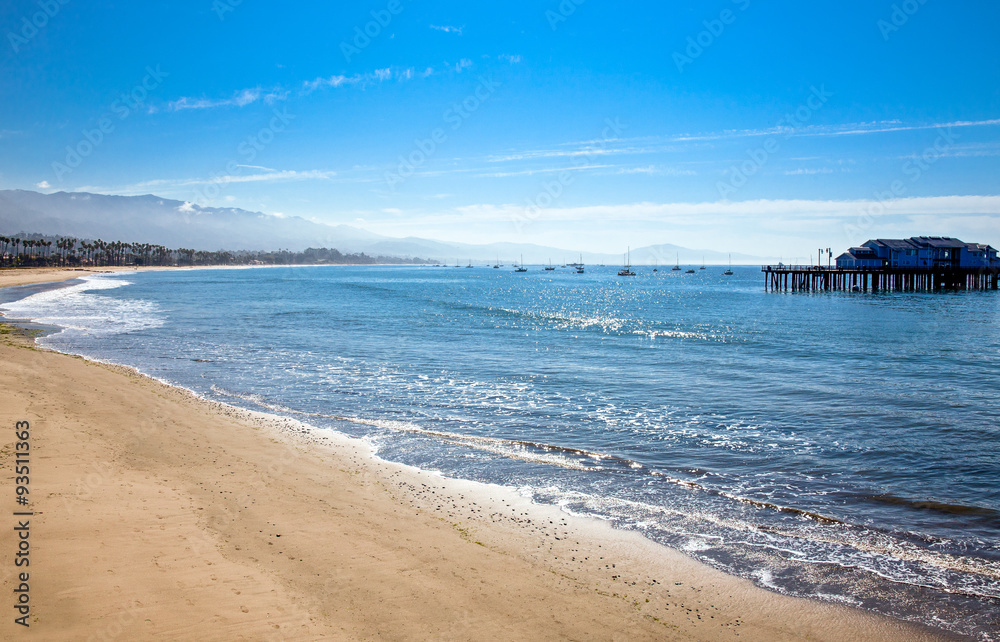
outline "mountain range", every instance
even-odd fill
[[[556,261],[577,260],[581,255],[578,251],[532,244],[498,243],[479,245],[439,241],[414,237],[398,238],[376,234],[357,227],[316,223],[297,217],[284,217],[234,208],[204,207],[152,195],[136,196],[103,195],[81,192],[59,192],[48,194],[25,190],[0,190],[0,235],[37,234],[158,244],[173,248],[185,247],[200,250],[302,250],[308,247],[336,248],[342,252],[363,252],[370,255],[418,257],[448,262],[455,260],[491,263],[498,258],[508,262],[523,255],[526,263],[543,263],[554,257]],[[730,255],[716,251],[691,249],[669,244],[661,244],[632,249],[631,258],[633,264],[671,263],[679,253],[688,262],[695,258],[711,263],[726,263]],[[588,264],[599,263],[617,264],[623,258],[618,254],[584,252],[581,259]],[[733,253],[732,262],[747,264],[768,262],[769,258]]]

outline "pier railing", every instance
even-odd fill
[[[834,266],[797,265],[770,265],[762,266],[761,271],[766,272],[820,271],[831,272],[890,272],[894,271],[911,272],[972,271],[988,271],[1000,269],[995,267],[953,267],[949,265],[925,266],[880,266],[876,267],[864,266],[845,268]]]

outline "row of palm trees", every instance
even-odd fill
[[[50,256],[52,242],[39,239],[23,239],[0,236],[0,257],[8,258],[8,247],[12,250],[12,257],[26,256],[30,261],[40,257],[46,258]]]
[[[138,266],[195,265],[224,265],[233,263],[234,257],[231,252],[207,252],[184,248],[171,249],[161,245],[101,240],[89,241],[68,237],[60,237],[55,240],[37,239],[0,236],[0,267],[83,266],[115,266],[134,265]]]
[[[402,259],[398,257],[370,256],[363,253],[342,253],[335,249],[323,248],[309,248],[303,251],[278,250],[274,251],[204,251],[187,248],[172,249],[156,244],[80,240],[72,237],[56,237],[52,240],[0,236],[0,267],[32,267],[55,266],[71,267],[124,266],[176,266],[240,265],[351,264],[360,265],[381,263],[420,264],[431,262],[420,259]]]

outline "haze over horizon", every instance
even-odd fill
[[[700,1],[673,8],[647,2],[628,7],[578,0],[512,6],[382,0],[335,7],[308,4],[290,11],[233,0],[130,5],[17,0],[0,9],[4,40],[0,50],[0,189],[156,195],[205,207],[232,207],[336,225],[346,224],[393,237],[414,236],[458,243],[526,243],[612,253],[643,245],[665,243],[758,255],[804,255],[820,246],[840,250],[869,238],[935,234],[1000,245],[998,166],[1000,151],[1000,44],[993,33],[1000,11],[994,3],[860,2],[807,7],[740,0]]]

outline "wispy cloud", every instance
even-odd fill
[[[522,61],[522,57],[519,55],[502,54],[497,58],[501,61],[507,62],[512,65],[520,63]]]
[[[566,167],[564,166],[560,167],[540,168],[506,172],[492,172],[476,174],[475,176],[479,178],[502,178],[524,176],[530,176],[540,174],[546,174],[562,172],[571,172],[589,170],[605,169],[615,167],[612,165],[580,165],[582,166]]]
[[[463,58],[459,62],[455,64],[453,68],[456,72],[460,73],[464,70],[473,66],[472,60]]]
[[[669,139],[676,142],[706,141],[778,135],[786,135],[793,132],[795,136],[848,136],[878,134],[897,132],[970,127],[1000,126],[1000,119],[972,121],[958,121],[924,124],[904,124],[897,120],[881,121],[865,123],[853,123],[837,125],[818,125],[795,128],[787,126],[778,126],[756,129],[725,130],[720,132],[691,135],[680,135]]]
[[[887,126],[885,125],[866,128],[862,127],[840,131],[833,131],[823,134],[814,134],[817,135],[854,135],[863,134],[926,130],[942,128],[946,129],[955,128],[993,126],[1000,125],[1000,119],[989,119],[991,120],[967,121],[955,121],[942,123],[918,125],[902,125],[892,126],[900,121],[893,121]]]
[[[678,176],[694,176],[698,173],[689,169],[682,169],[674,167],[663,167],[651,165],[640,167],[620,168],[616,173],[622,175],[642,174],[655,175]]]
[[[447,33],[452,33],[456,34],[460,36],[463,35],[464,26],[460,27],[448,26],[446,25],[442,26],[434,25],[430,25],[430,29],[441,31]]]
[[[825,137],[855,135],[870,135],[954,127],[988,127],[1000,125],[1000,119],[971,121],[956,121],[926,124],[904,124],[897,120],[837,125],[809,126],[796,129],[780,126],[758,129],[724,130],[699,134],[674,134],[603,140],[583,140],[552,144],[550,148],[530,149],[491,155],[486,160],[491,163],[513,163],[555,158],[602,157],[677,153],[690,151],[692,147],[717,141],[736,141],[743,139],[771,136],[804,136]],[[998,149],[991,147],[965,148],[961,145],[940,154],[946,156],[998,156]],[[787,175],[831,173],[824,169],[817,170],[803,169],[788,171]]]
[[[786,175],[792,176],[801,175],[809,175],[830,174],[834,173],[834,170],[827,168],[799,168],[794,170],[788,170],[783,173]]]
[[[546,207],[541,217],[522,204],[475,204],[430,212],[419,210],[404,211],[405,216],[394,214],[391,225],[399,225],[399,219],[404,218],[408,229],[467,229],[469,225],[497,225],[498,230],[510,225],[511,221],[536,220],[543,221],[564,236],[567,229],[588,230],[629,229],[685,230],[714,236],[722,225],[732,229],[781,230],[795,230],[828,235],[857,220],[860,212],[868,211],[876,202],[868,200],[768,200],[735,202],[643,202],[575,207]],[[898,228],[898,235],[912,234],[913,229],[932,230],[944,234],[951,230],[974,227],[985,231],[984,238],[997,233],[999,227],[996,216],[1000,211],[1000,195],[948,196],[907,198],[885,203],[886,211],[878,220],[879,232]],[[379,221],[379,211],[364,211],[355,214]]]
[[[338,173],[334,171],[312,170],[303,171],[287,170],[257,174],[220,176],[212,179],[198,179],[191,181],[191,185],[210,183],[222,183],[226,184],[237,183],[266,182],[278,182],[312,180],[322,180],[334,178]]]
[[[886,203],[868,199],[852,200],[781,200],[767,199],[734,202],[662,203],[647,202],[618,205],[606,205],[572,208],[547,208],[546,215],[547,220],[595,220],[691,222],[709,220],[714,224],[721,220],[732,218],[751,219],[758,218],[789,217],[799,219],[809,219],[819,216],[829,219],[857,220],[859,214],[881,204],[889,215],[961,215],[1000,214],[1000,195],[953,195],[947,196],[901,198]],[[519,205],[476,205],[469,208],[458,208],[461,213],[493,213],[505,218],[525,208]]]
[[[577,149],[551,149],[531,150],[487,157],[489,162],[497,163],[543,159],[548,158],[574,158],[590,156],[619,155],[645,153],[655,151],[641,148],[620,147],[610,148],[594,146]]]
[[[257,87],[237,91],[230,98],[218,99],[183,97],[168,104],[168,108],[173,111],[209,109],[223,107],[243,107],[261,101],[270,104],[287,98],[289,92],[278,88],[267,90]]]
[[[958,158],[983,157],[992,157],[1000,155],[1000,144],[993,142],[987,143],[978,143],[956,144],[944,150],[934,150],[939,157]],[[914,160],[920,158],[922,155],[915,154],[900,155],[898,159],[907,160]]]
[[[147,194],[154,190],[169,195],[191,188],[214,184],[219,185],[268,182],[287,182],[317,180],[330,180],[337,176],[337,172],[325,170],[269,170],[259,173],[222,175],[222,176],[173,179],[155,179],[118,187],[82,186],[77,191],[127,195]]]
[[[412,68],[398,69],[388,68],[378,69],[368,73],[349,75],[335,75],[327,77],[319,77],[311,81],[306,81],[302,84],[304,93],[309,94],[319,89],[326,88],[338,88],[348,86],[363,85],[386,82],[394,79],[402,81],[409,80],[418,75],[426,77],[434,73],[431,67],[421,74],[417,74]]]

